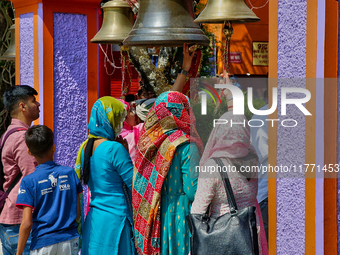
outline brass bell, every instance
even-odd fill
[[[10,28],[11,36],[11,40],[10,44],[8,48],[1,57],[1,60],[14,61],[15,61],[15,25],[13,24]]]
[[[195,20],[196,23],[223,23],[226,21],[231,21],[232,23],[236,23],[255,22],[261,20],[256,15],[246,4],[243,0],[208,0],[207,4],[203,10]]]
[[[182,43],[193,44],[208,45],[210,42],[198,25],[194,23],[193,0],[140,0],[140,4],[137,19],[132,30],[128,36],[124,41],[123,44],[129,46],[147,46],[151,47],[158,46],[175,47],[184,45]]]
[[[132,28],[134,20],[134,15],[130,7],[126,1],[120,0],[113,0],[105,3],[102,8],[103,10],[103,23],[101,28],[91,41],[92,43],[113,44],[121,44],[123,40],[127,37]]]

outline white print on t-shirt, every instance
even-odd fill
[[[54,192],[53,191],[51,187],[46,189],[41,190],[41,194],[44,195],[48,193]]]
[[[18,193],[18,194],[22,194],[26,193],[26,190],[22,189],[19,188]]]
[[[60,191],[69,190],[70,190],[70,184],[61,184],[63,185],[59,185]]]
[[[44,180],[42,180],[37,183],[39,184],[41,184],[47,182],[49,181],[46,179]]]
[[[68,178],[68,175],[63,175],[58,177],[61,179],[64,178]]]
[[[48,176],[48,177],[51,182],[51,186],[54,187],[56,187],[58,179],[59,178],[56,178],[52,175],[53,173]]]

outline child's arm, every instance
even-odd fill
[[[23,206],[23,216],[22,221],[19,232],[19,239],[17,249],[17,255],[21,255],[23,252],[30,233],[33,225],[32,214],[32,208],[27,206]]]

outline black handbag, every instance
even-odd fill
[[[215,218],[209,216],[210,204],[205,214],[189,214],[187,217],[188,222],[191,233],[191,255],[198,255],[259,255],[258,238],[256,224],[255,205],[238,210],[235,200],[231,185],[226,172],[220,172],[225,187],[230,209],[230,213],[225,214]],[[218,158],[214,158],[215,162],[223,169],[223,164],[222,160]]]

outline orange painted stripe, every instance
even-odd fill
[[[20,85],[21,81],[20,76],[20,15],[18,11],[16,11],[15,14],[15,85]]]
[[[34,87],[38,93],[39,95],[39,56],[38,52],[39,48],[38,41],[38,4],[34,4],[28,6],[20,7],[15,9],[16,18],[15,22],[16,22],[16,49],[16,85],[21,84],[20,73],[20,15],[28,13],[33,13],[33,40],[34,46],[33,50],[34,50],[33,54],[34,64]],[[39,124],[39,119],[34,121],[35,125]]]
[[[43,4],[43,47],[44,51],[43,58],[44,68],[43,73],[44,95],[43,94],[44,108],[44,124],[53,130],[54,130],[54,82],[53,59],[53,14],[52,10],[46,7],[46,4]]]
[[[269,90],[269,94],[272,95],[272,88],[277,87],[277,83],[275,78],[277,78],[277,71],[278,49],[278,0],[270,0],[269,3]],[[276,198],[277,194],[276,189],[277,189],[276,178],[276,173],[269,173],[268,188],[268,201],[268,217],[269,225],[268,234],[269,254],[276,254],[277,245],[276,244],[276,237],[277,219],[276,212],[277,214],[276,205],[277,203]],[[277,162],[277,126],[275,121],[275,125],[273,128],[269,128],[268,133],[268,156],[269,158],[268,163],[273,166],[275,166]],[[277,119],[277,112],[275,112],[268,117],[271,119]],[[269,96],[269,105],[273,104],[271,96]]]
[[[63,13],[67,13],[65,10],[70,7],[77,8],[82,8],[85,6],[88,8],[98,8],[100,4],[101,3],[97,0],[50,0],[12,0],[12,2],[14,6],[14,8],[24,7],[44,2],[44,4],[48,4],[56,6],[64,6],[64,10]]]
[[[38,93],[38,96],[40,92],[39,89],[39,47],[38,32],[39,34],[38,27],[38,5],[37,3],[34,7],[33,18],[33,24],[34,44],[34,87]],[[35,123],[33,124],[38,125],[39,123],[39,119],[33,122]]]
[[[316,122],[316,80],[317,48],[317,16],[318,0],[307,0],[307,24],[306,47],[306,88],[311,92],[311,100],[306,104],[306,108],[311,112],[312,116],[305,116],[305,164],[315,164],[315,148],[316,140],[315,142]],[[316,254],[316,187],[315,171],[312,172],[312,168],[307,168],[308,172],[306,173],[305,186],[305,254]]]
[[[37,4],[42,2],[42,0],[14,0],[10,1],[12,2],[15,9],[16,11],[19,8],[31,8],[31,6],[36,5],[37,5]],[[21,12],[24,13],[28,13],[26,12]],[[33,11],[28,11],[31,12]]]
[[[333,164],[337,163],[336,155],[337,151],[337,84],[335,79],[327,80],[327,84],[325,84],[324,99],[324,144],[326,145],[324,149],[324,164]],[[330,255],[337,254],[337,180],[333,174],[325,174],[324,189],[324,255]],[[326,0],[325,31],[325,74],[325,78],[337,78],[338,54],[338,2],[333,0]]]
[[[316,78],[316,74],[317,52],[317,23],[317,16],[318,0],[308,0],[307,3],[307,19],[306,52],[306,77],[309,78]]]

